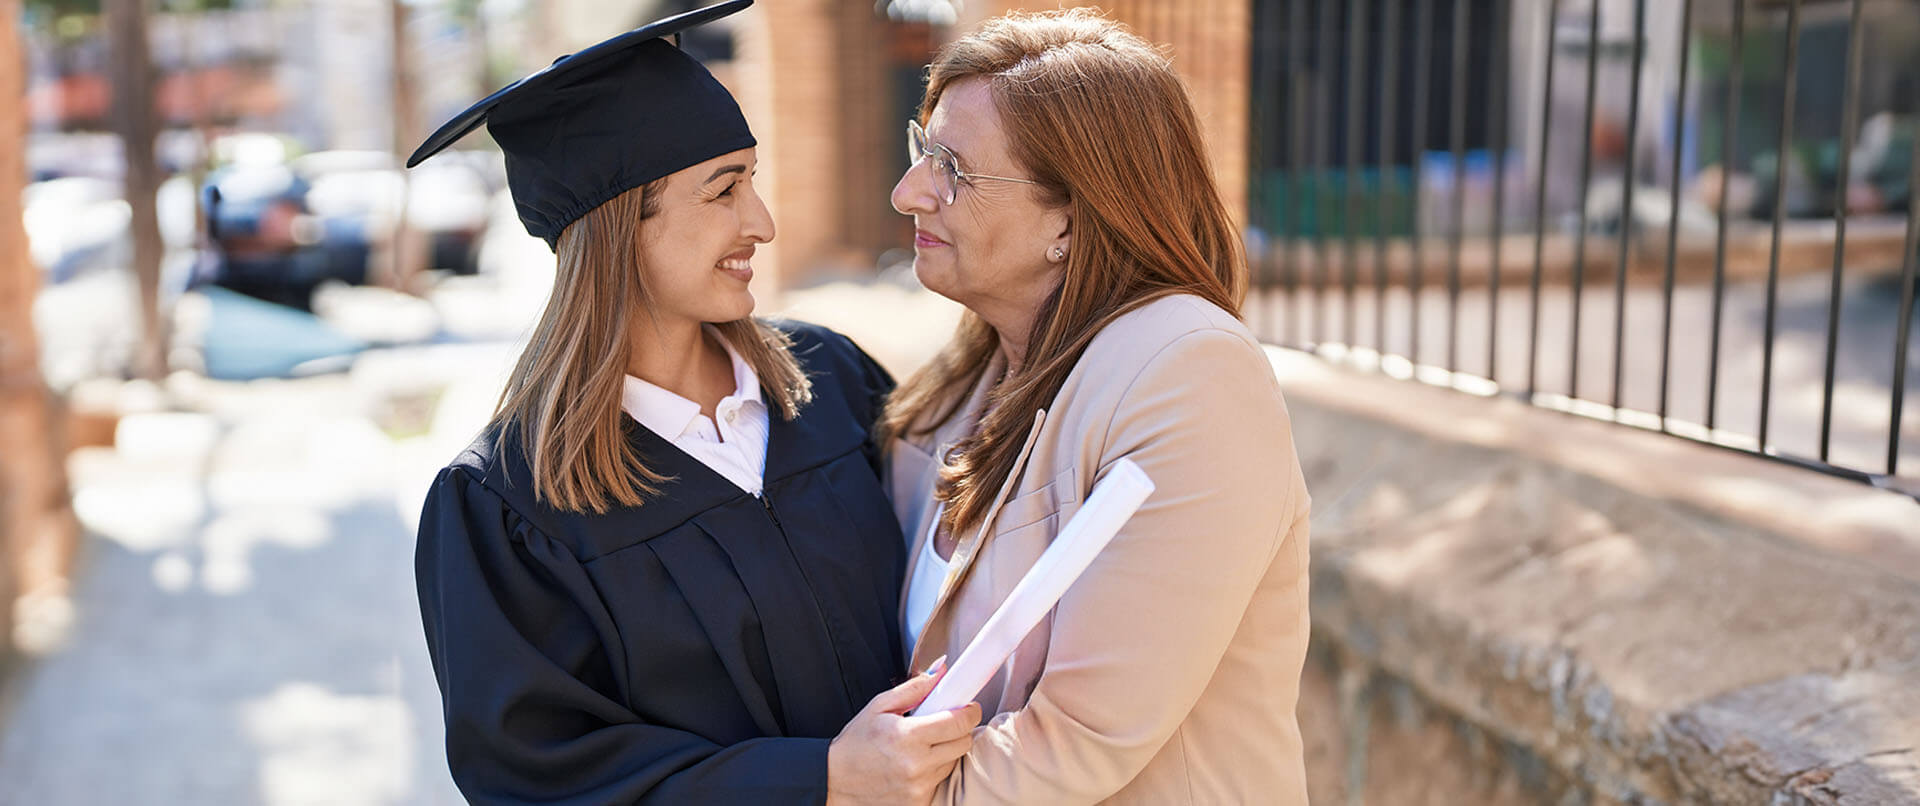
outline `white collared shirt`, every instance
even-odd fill
[[[621,404],[624,411],[639,423],[755,497],[762,493],[769,431],[768,409],[762,397],[756,373],[715,328],[707,324],[702,328],[724,348],[732,364],[736,390],[717,404],[714,419],[701,414],[700,404],[629,374],[624,379]]]

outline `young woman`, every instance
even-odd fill
[[[409,161],[414,165],[485,122],[507,155],[509,183],[524,223],[558,252],[554,293],[484,434],[440,473],[423,508],[416,559],[420,604],[444,705],[449,763],[456,782],[473,803],[729,803],[923,801],[969,745],[977,707],[923,717],[902,717],[932,686],[924,673],[890,690],[902,675],[895,610],[903,566],[902,539],[883,495],[871,429],[891,379],[846,338],[817,327],[757,323],[748,286],[755,247],[774,237],[774,224],[754,189],[755,143],[733,99],[700,65],[661,37],[749,5],[738,0],[648,26],[583,51],[490,97],[437,132]]]

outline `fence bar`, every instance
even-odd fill
[[[1304,45],[1306,21],[1305,0],[1291,0],[1289,7],[1288,43],[1287,48],[1288,72],[1285,80],[1289,88],[1288,161],[1287,180],[1289,208],[1287,212],[1288,232],[1282,256],[1282,272],[1286,289],[1285,315],[1291,335],[1290,344],[1300,346],[1305,340],[1299,312],[1299,267],[1296,261],[1298,243],[1305,233],[1301,200],[1311,203],[1311,197],[1302,194],[1306,162],[1304,132],[1305,90],[1310,89],[1304,65]]]
[[[1886,475],[1893,476],[1897,473],[1902,421],[1902,409],[1906,376],[1906,368],[1916,293],[1920,293],[1916,286],[1916,265],[1920,258],[1920,199],[1910,192],[1908,218],[1904,245],[1900,305],[1893,375],[1887,468]],[[1909,188],[1920,188],[1920,137],[1914,138]]]
[[[1683,0],[1681,20],[1678,89],[1674,111],[1674,145],[1671,166],[1671,190],[1667,253],[1663,279],[1663,316],[1658,411],[1662,432],[1668,431],[1673,307],[1681,200],[1683,157],[1685,150],[1686,120],[1693,0]],[[1731,154],[1723,156],[1723,168],[1731,163]]]
[[[1358,246],[1356,226],[1364,197],[1360,189],[1361,143],[1365,121],[1363,97],[1363,56],[1366,31],[1366,1],[1362,0],[1347,5],[1350,10],[1347,62],[1347,131],[1345,180],[1342,184],[1346,197],[1345,213],[1343,224],[1343,343],[1350,349],[1356,345],[1356,290],[1358,271]]]
[[[1447,272],[1448,316],[1446,367],[1450,374],[1458,370],[1458,311],[1461,282],[1460,272],[1464,233],[1465,183],[1465,138],[1467,87],[1467,34],[1472,3],[1468,0],[1453,0],[1452,68],[1449,91],[1450,111],[1450,143],[1453,189],[1453,223]]]
[[[1727,99],[1722,148],[1722,187],[1717,203],[1717,223],[1711,313],[1710,338],[1705,424],[1709,432],[1715,429],[1717,414],[1717,392],[1724,306],[1725,266],[1728,225],[1728,187],[1736,155],[1741,86],[1744,63],[1744,12],[1746,0],[1734,0]]]
[[[1291,101],[1292,88],[1285,85],[1286,74],[1274,64],[1282,50],[1278,35],[1284,28],[1271,7],[1255,6],[1254,13],[1253,84],[1257,93],[1274,92],[1272,103],[1253,102],[1248,113],[1253,122],[1249,168],[1257,187],[1263,187],[1272,167],[1284,165],[1284,156],[1275,152],[1273,146],[1286,118],[1283,111]],[[1263,340],[1284,344],[1277,318],[1278,267],[1279,245],[1285,243],[1286,229],[1292,226],[1288,202],[1292,192],[1283,183],[1277,188],[1279,200],[1276,208],[1267,206],[1265,193],[1249,193],[1249,209],[1262,211],[1249,217],[1267,231],[1268,239],[1249,241],[1249,259],[1258,273],[1251,298],[1258,302],[1258,320],[1249,312],[1249,321]],[[1278,76],[1279,83],[1268,85],[1269,78]]]
[[[1409,281],[1410,317],[1410,340],[1408,358],[1415,365],[1420,364],[1421,315],[1423,284],[1424,252],[1422,242],[1425,235],[1420,216],[1424,186],[1423,165],[1429,110],[1431,76],[1432,0],[1418,0],[1415,31],[1416,43],[1414,69],[1415,101],[1412,121],[1413,145],[1411,153],[1413,214],[1410,229],[1410,240],[1412,263]]]
[[[1771,395],[1771,373],[1776,335],[1777,298],[1782,235],[1786,203],[1785,188],[1791,149],[1793,112],[1797,93],[1797,66],[1801,0],[1790,0],[1788,7],[1788,27],[1783,76],[1783,99],[1776,164],[1771,248],[1766,292],[1762,374],[1757,444],[1759,452],[1767,454]]]
[[[1589,193],[1592,168],[1592,137],[1596,96],[1599,26],[1601,2],[1594,0],[1590,7],[1588,38],[1585,105],[1581,167],[1578,188],[1578,228],[1576,232],[1571,278],[1571,306],[1569,352],[1568,398],[1579,399],[1579,348],[1588,218],[1586,199]]]
[[[1314,190],[1311,200],[1315,211],[1313,241],[1311,339],[1316,346],[1325,342],[1325,296],[1328,268],[1326,222],[1320,217],[1321,203],[1327,191],[1327,168],[1332,130],[1329,120],[1334,72],[1334,60],[1328,55],[1330,35],[1337,32],[1329,30],[1328,13],[1325,1],[1314,4],[1314,100],[1312,160]],[[1331,0],[1337,6],[1340,0]]]
[[[1545,236],[1547,228],[1545,213],[1549,167],[1549,151],[1552,130],[1553,86],[1556,42],[1560,5],[1559,0],[1547,0],[1548,12],[1547,39],[1541,109],[1541,121],[1537,187],[1534,222],[1536,229],[1536,239],[1530,283],[1530,303],[1526,397],[1531,400],[1537,392],[1539,320]]]
[[[1493,158],[1493,193],[1490,242],[1491,254],[1488,294],[1488,323],[1487,378],[1498,383],[1497,361],[1499,325],[1499,299],[1502,268],[1502,240],[1504,233],[1505,196],[1504,191],[1507,141],[1506,110],[1505,102],[1508,65],[1511,55],[1511,40],[1506,29],[1509,25],[1506,0],[1492,0],[1492,31],[1496,41],[1490,57],[1488,91],[1489,150]]]
[[[1844,83],[1842,133],[1839,151],[1838,178],[1839,186],[1834,205],[1835,230],[1834,255],[1830,287],[1823,395],[1818,458],[1823,462],[1828,461],[1831,437],[1832,409],[1836,376],[1838,336],[1842,304],[1842,288],[1846,247],[1847,207],[1850,185],[1851,155],[1858,128],[1858,104],[1861,56],[1863,44],[1861,35],[1863,0],[1851,0],[1847,58]],[[1912,187],[1909,192],[1911,206]]]
[[[1631,55],[1627,145],[1620,225],[1621,230],[1614,282],[1615,300],[1612,381],[1610,403],[1617,421],[1622,402],[1625,346],[1624,342],[1628,263],[1633,241],[1633,207],[1637,177],[1637,141],[1640,122],[1640,98],[1643,72],[1645,29],[1645,0],[1635,0]]]
[[[1387,233],[1391,204],[1388,188],[1388,177],[1395,162],[1393,150],[1398,81],[1398,52],[1399,0],[1382,0],[1382,67],[1380,71],[1379,128],[1377,134],[1377,159],[1380,188],[1376,198],[1377,210],[1375,232],[1375,328],[1374,345],[1380,356],[1384,357],[1388,351],[1386,342],[1388,257],[1389,253]]]

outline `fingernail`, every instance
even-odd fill
[[[942,655],[930,664],[924,673],[929,676],[937,675],[946,667],[947,655]]]

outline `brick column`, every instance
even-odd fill
[[[737,30],[736,59],[729,77],[760,143],[760,187],[775,217],[779,235],[766,249],[764,294],[840,271],[870,268],[874,252],[890,232],[887,194],[894,179],[875,155],[892,142],[885,135],[885,23],[874,14],[870,3],[849,3],[838,0],[784,0],[756,5]]]

